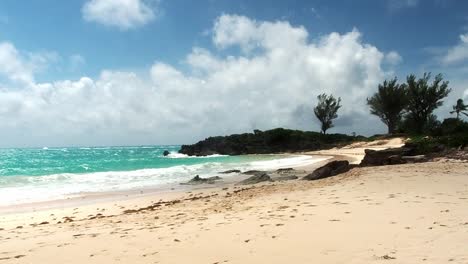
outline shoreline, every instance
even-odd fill
[[[122,202],[147,198],[147,197],[168,198],[202,190],[206,191],[211,190],[220,190],[227,187],[233,187],[236,183],[249,177],[249,175],[239,174],[231,176],[223,174],[223,180],[212,184],[190,185],[181,185],[180,182],[168,184],[163,184],[159,186],[147,186],[125,190],[107,191],[71,195],[68,198],[8,205],[6,206],[0,206],[0,216],[5,215],[13,214],[32,213],[40,211],[68,209],[72,207],[91,206],[115,202]],[[273,155],[283,156],[287,158],[301,156],[322,157],[322,160],[312,161],[306,161],[302,164],[286,165],[302,171],[306,174],[311,172],[315,169],[333,160],[347,160],[352,164],[358,164],[363,158],[365,154],[363,150],[368,149],[379,150],[389,148],[401,147],[404,143],[403,139],[396,138],[389,140],[383,140],[371,142],[357,142],[341,148],[334,148],[325,150],[291,153],[268,154]],[[277,165],[264,171],[270,171],[286,167]]]
[[[0,216],[10,214],[27,213],[50,210],[93,205],[97,205],[103,203],[117,202],[148,197],[171,197],[175,195],[180,195],[199,190],[215,190],[233,186],[238,182],[250,177],[242,173],[233,175],[226,174],[221,176],[223,179],[212,184],[188,185],[181,185],[182,182],[163,184],[156,186],[147,186],[124,190],[93,192],[70,194],[68,198],[13,204],[4,206],[0,206]],[[308,172],[320,166],[325,162],[337,158],[329,155],[305,153],[282,153],[280,154],[270,154],[273,155],[284,156],[284,159],[304,156],[321,157],[322,160],[305,160],[302,164],[286,165],[289,167]],[[286,166],[273,166],[264,171],[273,171],[280,168],[284,168]]]

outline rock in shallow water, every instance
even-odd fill
[[[198,175],[197,175],[189,181],[185,183],[181,183],[181,185],[189,185],[206,184],[213,184],[217,181],[222,179],[221,177],[217,176],[206,178],[202,178]]]

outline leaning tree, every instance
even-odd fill
[[[367,103],[370,108],[370,113],[379,117],[383,123],[387,125],[389,134],[395,133],[397,126],[400,122],[402,117],[403,112],[406,107],[408,103],[407,97],[406,86],[405,84],[397,84],[397,77],[389,81],[385,80],[382,84],[379,84],[377,92],[371,97],[367,99]]]
[[[443,81],[443,78],[441,74],[436,75],[432,83],[430,83],[431,75],[430,73],[424,73],[422,78],[417,79],[415,75],[409,75],[407,78],[407,93],[408,97],[407,114],[406,118],[414,127],[416,133],[422,133],[430,120],[434,110],[441,106],[443,103],[442,99],[448,96],[451,90],[448,86],[448,81]]]
[[[338,117],[337,113],[340,107],[341,98],[336,99],[331,95],[322,94],[318,96],[317,95],[318,103],[314,110],[315,115],[321,123],[321,133],[325,134],[327,130],[333,127],[333,119],[336,119]]]
[[[453,111],[450,112],[450,114],[454,114],[455,112],[457,120],[459,120],[460,113],[461,114],[468,116],[468,105],[465,105],[463,99],[458,99],[456,105],[453,106]]]

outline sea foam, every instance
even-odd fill
[[[12,176],[0,177],[0,206],[65,199],[72,197],[78,197],[90,193],[120,191],[147,188],[155,188],[187,181],[197,174],[203,177],[217,176],[222,171],[236,169],[243,171],[250,170],[271,170],[281,168],[302,166],[325,160],[327,157],[315,157],[302,155],[290,156],[266,155],[255,155],[235,157],[219,161],[220,155],[192,158],[200,159],[200,163],[189,165],[180,165],[163,168],[152,168],[127,171],[114,171],[79,173],[62,173],[40,176]],[[184,154],[171,153],[168,158],[177,159],[187,158]],[[232,175],[225,175],[222,177],[232,177]]]

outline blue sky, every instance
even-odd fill
[[[2,63],[14,65],[0,69],[0,100],[5,104],[0,109],[1,133],[13,145],[78,145],[186,143],[214,133],[244,132],[257,127],[264,129],[280,126],[305,129],[317,129],[318,125],[308,115],[310,108],[302,101],[283,103],[270,82],[291,82],[292,86],[281,86],[299,93],[307,91],[307,98],[313,105],[314,95],[321,91],[339,92],[341,83],[333,80],[336,86],[323,83],[325,78],[342,78],[352,83],[349,104],[362,101],[382,79],[397,75],[402,79],[409,73],[420,74],[425,71],[442,72],[452,83],[453,99],[467,95],[466,74],[468,67],[468,2],[461,0],[378,0],[255,1],[205,0],[194,1],[172,0],[95,0],[71,1],[53,0],[33,1],[3,0],[0,4],[0,42],[5,50]],[[322,67],[333,70],[333,75],[327,76],[318,64],[290,80],[277,75],[251,81],[247,72],[244,77],[256,85],[251,87],[229,75],[236,66],[230,62],[246,63],[245,68],[255,71],[254,77],[272,71],[267,63],[261,68],[255,63],[260,60],[273,62],[275,57],[273,46],[291,51],[285,65],[277,66],[286,68],[301,49],[312,57],[304,61],[335,62]],[[344,109],[335,131],[369,134],[386,131],[383,126],[362,126],[359,122],[368,110],[364,105],[361,111],[352,108]],[[257,92],[266,96],[271,93],[270,106],[260,110],[247,120],[232,117],[233,113],[221,105],[237,108],[241,101],[250,106],[255,105]],[[121,96],[131,97],[136,101],[144,101],[141,97],[151,91],[147,98],[155,98],[167,112],[146,106],[129,113],[124,107],[134,104]],[[190,99],[202,102],[205,107],[186,105],[191,113],[164,105],[170,100],[191,103],[183,97],[194,92]],[[287,46],[272,40],[272,36],[284,34],[285,39],[300,30],[297,42]],[[76,101],[82,102],[83,111],[71,120],[58,115],[74,116],[72,109],[67,109],[64,102]],[[108,94],[111,86],[110,106],[102,107],[103,101],[87,104],[91,101],[77,96],[104,96]],[[203,91],[216,94],[220,90],[207,90],[193,80],[211,87],[219,87],[226,83],[228,88],[216,98],[205,97]],[[344,51],[343,59],[333,52],[325,53],[332,47],[360,54],[358,58],[352,58]],[[43,121],[56,118],[51,129],[38,128]],[[222,128],[214,129],[214,120],[229,120]],[[80,127],[73,136],[65,135],[64,129]],[[271,114],[284,117],[265,122],[264,118]],[[68,88],[83,89],[73,95],[65,94]],[[188,120],[197,118],[196,124],[203,123],[211,129],[199,127]],[[219,115],[209,116],[206,107],[214,109]],[[34,109],[43,111],[36,116],[26,114]],[[145,111],[146,117],[135,117],[140,111]],[[205,63],[212,63],[224,69],[213,68]],[[119,130],[116,134],[105,133],[110,129]],[[311,54],[330,54],[319,58]],[[334,68],[349,67],[349,72]],[[279,27],[278,33],[273,32],[273,26]],[[376,120],[367,116],[365,122]],[[110,108],[115,115],[108,117]],[[439,116],[446,116],[445,108]],[[247,126],[237,125],[245,121]],[[238,102],[228,101],[234,97]],[[314,53],[317,48],[323,52]]]
[[[468,2],[460,0],[393,1],[389,0],[297,1],[270,1],[262,0],[252,1],[208,0],[192,1],[180,0],[162,1],[157,5],[158,17],[147,24],[136,29],[123,31],[115,28],[84,21],[81,10],[85,1],[63,1],[59,0],[29,1],[26,8],[24,2],[13,0],[0,1],[1,31],[1,39],[13,42],[18,49],[32,51],[54,51],[64,57],[79,54],[86,59],[86,66],[71,73],[62,69],[53,69],[38,76],[40,81],[50,81],[56,79],[76,78],[82,76],[97,76],[103,68],[124,69],[138,69],[152,64],[155,59],[171,63],[177,63],[191,50],[194,45],[211,46],[210,37],[203,33],[210,29],[214,20],[223,13],[244,15],[258,20],[288,20],[291,24],[305,26],[312,37],[333,32],[349,32],[354,26],[362,32],[364,40],[384,50],[396,50],[405,60],[403,73],[408,71],[419,72],[421,67],[431,61],[426,48],[442,48],[456,44],[459,35],[463,33],[468,26]]]

